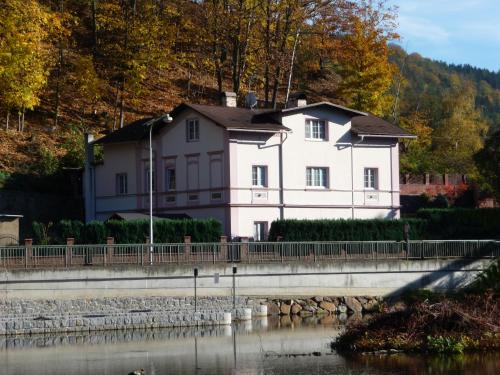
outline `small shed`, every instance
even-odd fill
[[[15,245],[19,245],[19,238],[20,234],[19,230],[20,224],[19,222],[23,215],[5,214],[0,214],[0,246]]]

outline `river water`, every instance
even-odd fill
[[[474,355],[447,357],[408,356],[404,354],[355,356],[347,358],[331,351],[329,344],[342,328],[333,318],[301,320],[286,318],[267,318],[245,322],[226,327],[184,328],[137,331],[117,331],[77,334],[7,338],[0,338],[0,375],[28,374],[45,375],[76,375],[85,374],[124,375],[142,367],[147,375],[170,374],[305,374],[378,375],[398,374],[413,375],[450,375],[454,374],[487,375],[500,374],[500,355]]]

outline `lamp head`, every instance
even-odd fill
[[[161,117],[161,121],[164,123],[170,123],[174,120],[173,119],[170,115],[171,114],[166,114],[162,116]]]

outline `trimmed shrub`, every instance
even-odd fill
[[[75,237],[75,243],[86,244],[94,244],[105,243],[107,237],[114,237],[116,243],[144,243],[149,234],[149,220],[120,221],[116,220],[105,222],[95,221],[85,224],[79,221],[63,220],[54,225],[32,222],[34,244],[66,244],[66,238]],[[205,220],[179,220],[161,219],[154,221],[154,242],[159,243],[182,243],[186,235],[191,236],[193,242],[219,242],[222,231],[221,223],[213,219]]]
[[[49,244],[51,241],[51,231],[52,223],[50,222],[46,224],[35,221],[32,224],[32,232],[33,240],[34,244],[45,245]]]
[[[84,224],[80,221],[76,220],[62,220],[55,224],[52,232],[54,237],[54,242],[59,243],[65,243],[67,238],[71,238],[71,237],[75,239],[75,243],[80,243],[82,238],[82,233],[84,228]]]
[[[346,220],[340,219],[336,220],[332,219],[318,220],[291,220],[280,220],[272,222],[269,234],[269,239],[274,242],[279,236],[285,241],[373,241],[394,240],[399,241],[404,239],[404,226],[407,222],[410,226],[410,239],[425,239],[427,231],[427,221],[419,219],[387,220],[380,219],[366,220]]]
[[[106,243],[106,238],[108,237],[106,228],[104,223],[99,221],[93,221],[84,225],[83,230],[82,243],[89,244],[99,244]]]
[[[448,209],[422,209],[417,212],[418,218],[425,219],[428,223],[429,237],[433,239],[500,239],[500,208],[469,209],[463,208],[450,208]]]

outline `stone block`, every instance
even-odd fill
[[[336,311],[336,307],[334,303],[333,302],[322,301],[319,305],[320,308],[325,310],[331,313]]]
[[[353,312],[357,314],[361,313],[362,311],[362,307],[361,303],[354,297],[349,297],[344,297],[345,303],[348,308]]]
[[[280,309],[278,305],[276,303],[272,302],[268,302],[267,305],[268,316],[269,315],[279,315],[280,313]]]
[[[290,311],[292,312],[290,313],[295,315],[297,314],[302,310],[302,306],[300,304],[294,303],[296,304],[293,304]]]
[[[290,314],[291,306],[287,304],[283,303],[282,303],[280,307],[280,314],[283,315],[288,315]]]

